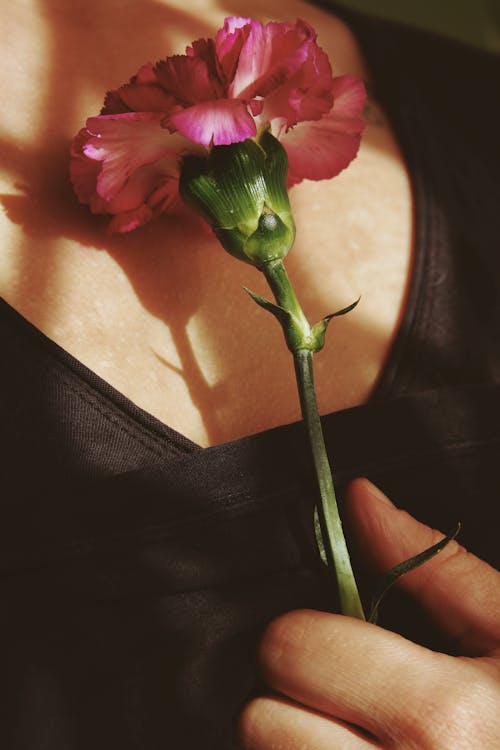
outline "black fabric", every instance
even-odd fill
[[[264,625],[278,613],[297,607],[331,608],[334,587],[315,551],[312,528],[313,484],[302,425],[291,425],[204,450],[144,413],[31,326],[6,304],[1,302],[0,435],[1,454],[0,559],[2,610],[0,617],[1,648],[0,745],[7,750],[192,750],[231,750],[233,718],[258,685],[254,659],[255,645]],[[401,505],[427,523],[446,530],[462,520],[461,542],[490,562],[498,565],[498,460],[500,444],[499,299],[498,135],[500,123],[497,92],[500,64],[491,56],[433,36],[347,13],[360,41],[412,173],[416,218],[416,257],[410,293],[400,331],[376,393],[370,404],[324,417],[326,437],[340,489],[352,476],[367,475]],[[403,595],[394,595],[383,610],[383,624],[433,647],[452,649]]]

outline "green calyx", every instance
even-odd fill
[[[183,200],[207,221],[226,250],[235,257],[259,267],[271,261],[284,258],[292,246],[295,238],[295,228],[286,189],[286,180],[288,165],[286,152],[276,138],[265,130],[256,141],[251,139],[226,146],[216,146],[212,148],[207,158],[188,156],[184,158],[181,169],[179,189]]]

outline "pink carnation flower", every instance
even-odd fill
[[[288,186],[305,179],[318,180],[334,177],[351,162],[358,151],[363,124],[360,115],[365,99],[364,84],[354,76],[333,77],[327,56],[317,44],[315,31],[304,21],[299,20],[294,24],[273,22],[266,25],[250,19],[234,17],[226,20],[214,39],[200,39],[187,48],[185,55],[174,55],[157,63],[144,65],[128,84],[107,94],[101,115],[89,118],[73,141],[71,151],[71,179],[79,200],[89,205],[94,213],[112,214],[111,231],[128,232],[169,208],[177,197],[180,162],[184,154],[206,154],[211,147],[239,142],[257,135],[266,128],[281,141],[289,160]]]

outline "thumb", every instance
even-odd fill
[[[400,579],[399,584],[417,598],[441,628],[455,639],[465,654],[485,655],[500,647],[500,573],[467,551],[455,542],[450,542],[438,555]],[[443,534],[420,523],[407,513],[398,509],[367,479],[356,479],[349,486],[345,500],[345,514],[356,546],[361,550],[368,563],[381,572],[385,572],[395,565],[433,545],[443,538]]]

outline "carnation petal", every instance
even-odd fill
[[[233,35],[237,31],[246,26],[251,25],[253,19],[246,17],[232,16],[234,17],[226,17],[222,28],[217,32],[216,39],[216,46],[218,50],[223,49],[227,38]]]
[[[145,202],[152,208],[166,206],[175,195],[178,189],[178,176],[172,174],[172,165],[169,159],[164,159],[154,164],[144,166],[134,172],[117,195],[106,204],[109,213],[116,214],[134,209]],[[167,187],[168,201],[164,201],[158,192],[161,188],[164,192]]]
[[[309,25],[302,21],[293,24],[272,22],[265,25],[252,21],[250,32],[241,52],[234,80],[230,89],[230,96],[248,99],[258,96],[266,96],[294,76],[307,58],[309,46],[315,42],[315,34]]]
[[[158,84],[149,84],[145,85],[133,84],[128,84],[120,88],[117,93],[123,103],[128,107],[129,111],[142,112],[159,112],[168,113],[173,109],[176,104],[174,97],[170,95]]]
[[[157,165],[145,167],[135,173],[122,191],[108,206],[108,213],[114,214],[108,228],[110,232],[128,232],[145,224],[168,209],[178,197],[178,176],[173,177],[167,174],[162,174],[162,167],[161,163]]]
[[[153,69],[152,63],[147,63],[140,68],[137,74],[132,77],[128,83],[115,90],[108,91],[105,97],[104,104],[100,114],[102,115],[115,114],[119,114],[132,111],[146,111],[148,107],[136,107],[131,103],[127,102],[127,96],[123,96],[124,93],[137,87],[143,88],[147,86],[158,85]],[[153,109],[159,109],[157,106]]]
[[[75,137],[72,142],[70,152],[70,178],[74,189],[78,199],[81,203],[88,204],[92,212],[96,214],[104,213],[108,213],[108,203],[96,193],[96,188],[97,180],[101,167],[100,163],[92,160],[86,157],[82,151],[88,137],[88,132],[84,127]]]
[[[87,120],[87,130],[89,135],[82,149],[85,156],[94,161],[102,162],[102,167],[97,182],[97,193],[107,201],[112,200],[121,190],[134,171],[145,165],[150,164],[177,152],[178,144],[174,136],[160,126],[163,115],[152,112],[144,112],[94,117]]]
[[[155,70],[158,81],[175,99],[180,104],[186,107],[201,102],[215,99],[226,95],[218,74],[218,65],[212,40],[198,40],[187,55],[175,55],[162,60],[156,65]]]
[[[111,233],[127,233],[149,222],[153,217],[153,211],[146,205],[142,203],[139,207],[125,211],[113,216],[108,226],[108,231]]]
[[[317,180],[331,178],[347,166],[357,153],[363,125],[360,115],[365,99],[364,86],[352,75],[333,79],[328,58],[316,42],[316,32],[304,21],[263,24],[244,17],[229,17],[214,39],[199,39],[186,49],[186,54],[168,57],[155,65],[147,63],[122,87],[108,93],[100,116],[88,119],[86,127],[74,139],[71,152],[71,178],[79,199],[88,204],[94,213],[112,213],[111,231],[128,232],[166,210],[178,198],[179,160],[186,153],[207,154],[207,148],[237,143],[253,137],[267,127],[281,139],[289,157],[289,186],[305,178]]]
[[[315,37],[307,25],[300,36],[295,32],[295,45],[301,45],[298,54],[291,55],[292,62],[282,83],[269,92],[265,97],[263,110],[258,122],[264,125],[271,124],[273,134],[278,137],[284,122],[285,130],[302,121],[319,119],[330,111],[334,101],[332,72],[327,54],[316,44]],[[280,121],[280,130],[276,126],[276,120]]]
[[[366,92],[363,82],[355,76],[346,75],[334,78],[332,88],[334,99],[333,107],[328,114],[320,119],[304,122],[289,130],[280,137],[289,157],[289,168],[288,183],[289,187],[305,179],[317,180],[331,178],[347,167],[356,156],[365,124],[359,116],[366,100]],[[277,121],[277,127],[283,130],[283,121]]]
[[[334,98],[334,105],[333,109],[337,118],[358,118],[361,114],[366,101],[366,90],[363,81],[355,75],[344,75],[333,78],[332,91]]]
[[[338,119],[333,111],[323,119],[301,123],[282,136],[281,141],[287,153],[289,161],[288,183],[289,187],[305,179],[316,180],[329,179],[335,176],[348,166],[355,157],[359,148],[364,123],[358,119]]]
[[[256,136],[256,126],[244,102],[237,100],[220,99],[215,101],[207,102],[202,102],[186,109],[180,110],[170,117],[169,123],[184,136],[197,143],[207,147],[214,145],[225,145],[241,141]]]
[[[223,27],[218,32],[215,39],[215,48],[220,67],[225,79],[226,83],[231,82],[234,77],[236,67],[242,47],[248,37],[251,27],[252,22],[250,18],[236,17],[230,17],[225,19]]]

